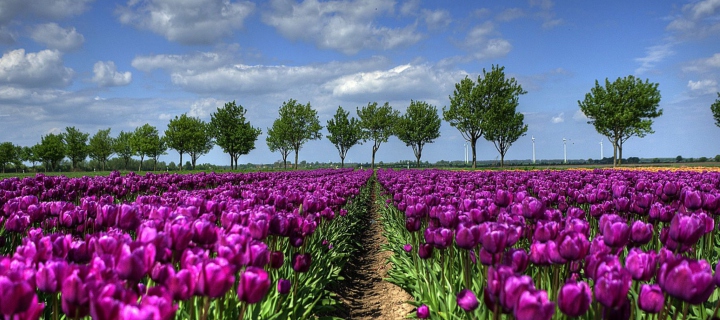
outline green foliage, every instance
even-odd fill
[[[88,147],[89,155],[92,159],[97,161],[102,164],[102,171],[105,171],[106,164],[109,158],[114,152],[113,150],[114,140],[110,135],[111,128],[109,128],[104,130],[100,130],[93,136],[90,139]]]
[[[676,158],[676,162],[683,162],[683,157],[680,155],[679,154]]]
[[[163,143],[156,128],[146,123],[142,126],[136,128],[132,135],[130,142],[131,149],[133,150],[133,154],[140,157],[140,163],[138,169],[138,171],[142,170],[142,165],[143,161],[146,156],[151,157],[159,153],[163,153],[159,149],[164,148]]]
[[[330,134],[327,137],[329,141],[335,145],[339,152],[341,160],[341,167],[344,167],[344,160],[350,148],[357,144],[361,144],[362,136],[362,130],[360,126],[360,122],[354,117],[349,117],[349,113],[339,106],[333,118],[327,121],[327,129]]]
[[[433,143],[440,135],[440,129],[441,121],[436,107],[423,101],[416,101],[412,100],[403,116],[398,118],[395,129],[396,134],[399,139],[412,148],[416,158],[418,167],[420,166],[420,161],[424,145],[428,143]]]
[[[119,156],[123,160],[124,164],[123,169],[128,170],[128,165],[134,153],[131,142],[133,138],[133,133],[121,131],[118,136],[118,137],[114,139],[113,148],[113,152]]]
[[[716,155],[714,158],[715,163],[716,162],[720,162],[720,155]]]
[[[584,100],[578,102],[581,111],[590,119],[589,124],[593,124],[596,130],[601,134],[609,138],[613,145],[613,164],[620,164],[622,157],[622,144],[634,135],[641,138],[648,134],[654,133],[652,127],[653,119],[659,117],[664,111],[658,107],[661,97],[657,83],[651,83],[646,78],[645,82],[631,75],[624,78],[619,78],[611,83],[607,78],[603,88],[596,79],[595,86],[586,95]]]
[[[180,117],[177,116],[168,123],[168,127],[165,132],[165,138],[168,148],[175,150],[180,154],[180,159],[179,163],[182,163],[182,157],[184,153],[188,153],[191,157],[192,169],[194,169],[197,158],[209,152],[213,148],[212,138],[212,134],[207,123],[196,117],[190,117],[183,113]]]
[[[313,110],[309,102],[305,105],[300,104],[293,98],[282,104],[279,110],[279,118],[274,121],[272,128],[268,129],[267,143],[272,152],[279,151],[284,154],[283,161],[285,162],[290,149],[295,151],[295,169],[297,169],[298,163],[298,153],[303,144],[311,140],[321,139],[323,135],[319,132],[322,128],[319,122],[317,111]]]
[[[493,64],[489,73],[484,68],[482,75],[478,75],[477,83],[467,77],[455,85],[456,89],[450,97],[450,105],[447,109],[443,107],[443,118],[460,131],[461,135],[471,144],[473,168],[477,166],[476,149],[477,140],[485,134],[488,129],[493,129],[492,137],[486,139],[495,143],[496,147],[503,157],[510,145],[518,139],[513,137],[520,131],[520,137],[527,128],[522,124],[523,120],[522,115],[518,117],[515,112],[518,96],[525,93],[514,78],[505,79],[504,68]],[[513,127],[508,129],[495,125],[494,121],[500,121]]]
[[[49,169],[52,170],[56,169],[61,160],[65,158],[66,153],[65,149],[66,147],[61,134],[54,134],[50,133],[42,137],[36,151],[39,158],[45,163],[46,171]]]
[[[715,101],[711,106],[711,111],[713,115],[715,122],[716,126],[720,127],[720,92],[717,93],[718,97]]]
[[[504,73],[504,67],[493,67],[492,71],[484,77],[484,82],[499,85],[492,89],[487,89],[478,93],[484,96],[490,96],[489,101],[481,126],[485,134],[485,139],[492,142],[500,154],[501,158],[501,166],[504,166],[504,157],[511,145],[527,132],[528,128],[527,124],[524,124],[524,115],[516,110],[519,103],[519,96],[527,93],[517,82],[515,78],[506,79]]]
[[[387,142],[390,136],[394,135],[395,125],[399,116],[399,111],[393,110],[387,101],[383,106],[379,107],[377,102],[371,102],[367,106],[357,109],[357,113],[360,120],[360,124],[363,134],[363,141],[373,141],[371,167],[374,168],[375,155],[381,144]]]
[[[10,142],[4,142],[0,144],[0,165],[2,168],[2,172],[5,173],[5,168],[7,164],[17,162],[19,158],[18,150],[17,147]]]
[[[84,133],[80,131],[74,127],[66,127],[66,132],[62,134],[62,137],[66,147],[66,156],[70,159],[71,163],[71,169],[76,169],[79,163],[83,162],[87,157],[89,152],[87,143],[89,135],[88,133]]]
[[[231,160],[231,169],[237,170],[237,162],[239,157],[248,153],[255,148],[255,143],[262,131],[258,128],[253,127],[245,117],[246,111],[242,106],[232,101],[225,104],[222,108],[218,108],[216,112],[211,114],[210,126],[212,135],[215,139],[216,144],[222,148],[224,152],[229,153]]]

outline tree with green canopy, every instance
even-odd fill
[[[487,83],[498,84],[494,89],[479,92],[479,96],[489,96],[481,126],[483,129],[485,139],[492,142],[500,154],[502,168],[504,165],[504,158],[510,146],[528,131],[528,125],[524,123],[524,115],[516,110],[519,103],[519,96],[526,93],[514,78],[506,79],[504,72],[504,67],[493,67],[490,73],[484,74],[483,81]]]
[[[70,159],[71,163],[71,167],[74,171],[74,169],[78,168],[78,164],[84,162],[88,155],[88,147],[87,143],[89,135],[88,133],[84,133],[80,131],[74,127],[66,127],[66,132],[62,133],[62,137],[66,147],[66,156]]]
[[[394,133],[395,124],[399,116],[399,111],[393,110],[387,101],[383,106],[379,107],[377,102],[373,102],[362,108],[357,108],[357,113],[360,120],[360,124],[363,134],[363,141],[373,141],[372,151],[371,166],[374,170],[374,162],[376,153],[382,143],[387,142]]]
[[[38,151],[39,144],[37,144],[33,146],[23,146],[20,155],[20,160],[23,161],[27,161],[31,163],[34,168],[35,164],[42,161],[43,160],[39,158],[37,149]]]
[[[130,145],[133,151],[133,154],[140,157],[140,162],[138,171],[142,171],[142,164],[146,156],[150,156],[156,153],[159,145],[160,145],[159,140],[161,140],[157,129],[149,124],[146,123],[142,126],[136,128],[130,140]]]
[[[191,157],[192,170],[195,170],[197,159],[201,156],[206,154],[210,152],[214,146],[213,137],[209,124],[201,120],[200,119],[200,124],[195,132],[192,137],[192,143],[188,152]]]
[[[113,152],[119,156],[123,160],[124,164],[123,168],[127,170],[130,160],[135,153],[133,149],[131,141],[133,140],[133,132],[129,132],[121,131],[118,136],[118,137],[114,139],[113,148]]]
[[[183,153],[192,153],[199,157],[199,153],[203,151],[207,144],[208,140],[212,140],[208,133],[208,127],[205,122],[196,117],[189,117],[184,113],[179,117],[177,116],[168,123],[168,127],[165,131],[165,138],[167,142],[167,147],[176,151],[180,154],[180,163],[182,163],[182,157]],[[195,160],[192,161],[193,169],[195,168]],[[209,149],[202,154],[209,152]],[[212,145],[209,147],[212,149]]]
[[[653,119],[659,117],[664,111],[658,107],[661,97],[657,83],[652,83],[647,80],[643,81],[631,75],[611,82],[606,78],[603,88],[596,79],[595,85],[582,101],[578,101],[580,109],[589,119],[588,123],[593,125],[598,133],[607,137],[613,146],[613,166],[620,165],[622,160],[622,146],[629,138],[636,136],[641,138],[654,132],[652,129]]]
[[[463,138],[470,143],[472,156],[472,167],[476,169],[476,143],[483,135],[482,121],[486,111],[487,106],[482,104],[481,97],[477,96],[481,89],[476,89],[475,82],[467,76],[459,82],[455,84],[455,88],[453,95],[449,96],[450,104],[448,108],[443,107],[443,119],[448,122],[451,126],[457,128],[460,132]],[[483,82],[482,78],[478,77],[479,85],[488,86],[491,84]]]
[[[0,165],[2,168],[2,173],[5,173],[6,165],[8,164],[17,162],[19,158],[19,154],[17,153],[17,149],[15,145],[11,142],[4,142],[0,144]]]
[[[713,114],[716,126],[720,127],[720,92],[717,93],[718,97],[715,101],[711,106],[711,111]]]
[[[236,104],[236,101],[226,103],[222,108],[218,108],[217,111],[211,114],[210,127],[216,144],[222,148],[224,152],[230,155],[232,170],[237,170],[238,159],[241,155],[245,155],[255,148],[255,143],[262,132],[260,128],[256,128],[252,126],[245,116],[246,112],[242,105]]]
[[[151,151],[147,154],[149,158],[153,160],[153,171],[157,170],[157,164],[159,156],[167,154],[166,152],[168,148],[165,137],[160,137],[157,139],[153,139],[154,147],[149,150]]]
[[[338,151],[341,159],[341,167],[344,167],[344,163],[348,150],[352,147],[358,144],[361,144],[363,135],[360,123],[355,117],[349,117],[349,113],[339,106],[333,118],[327,121],[327,129],[329,133],[327,137],[330,142],[334,144]]]
[[[90,158],[94,159],[102,164],[102,171],[105,171],[106,164],[110,157],[114,152],[113,147],[114,143],[114,139],[110,136],[111,128],[105,129],[100,129],[96,134],[91,137],[89,141],[88,148]]]
[[[298,103],[294,98],[282,103],[282,105],[279,110],[279,118],[273,123],[273,127],[268,130],[268,145],[272,150],[281,150],[273,147],[282,146],[289,146],[295,153],[295,169],[298,169],[298,156],[300,148],[308,141],[322,138],[320,131],[322,128],[318,118],[317,111],[312,108],[309,102],[305,105]],[[270,146],[271,140],[274,145]],[[271,138],[271,134],[276,136]]]
[[[268,135],[267,133],[266,142],[271,152],[280,152],[283,161],[284,169],[287,169],[287,158],[293,149],[289,141],[285,136],[289,130],[285,128],[289,125],[283,122],[279,118],[274,121],[272,127],[267,129]]]
[[[398,118],[395,129],[396,136],[407,145],[411,147],[416,158],[418,168],[420,167],[420,163],[423,147],[428,143],[433,143],[440,135],[441,120],[436,107],[423,101],[416,101],[412,100],[404,115]]]
[[[56,169],[61,161],[65,158],[66,152],[66,147],[63,139],[62,134],[55,134],[49,133],[41,138],[41,141],[37,148],[38,157],[45,163],[46,171]]]

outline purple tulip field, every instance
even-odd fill
[[[339,272],[357,247],[356,227],[368,206],[371,190],[365,186],[372,174],[372,170],[317,170],[300,172],[203,174],[183,175],[173,174],[121,175],[115,171],[111,176],[74,178],[38,175],[30,178],[11,178],[0,181],[0,235],[0,313],[7,319],[296,319],[313,317],[333,308],[336,303],[326,286],[340,278]]]
[[[394,266],[390,274],[390,281],[404,288],[413,296],[417,318],[450,319],[716,319],[720,302],[717,287],[720,282],[720,270],[713,271],[718,264],[720,238],[716,229],[720,205],[720,173],[703,171],[583,170],[551,171],[489,171],[461,172],[430,170],[379,170],[376,178],[384,189],[385,201],[382,214]]]

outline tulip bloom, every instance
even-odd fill
[[[311,263],[311,258],[310,254],[306,253],[307,254],[301,254],[295,253],[292,260],[293,264],[293,270],[300,273],[304,273],[308,271],[310,267]]]
[[[421,319],[425,319],[429,318],[430,314],[429,308],[427,305],[423,304],[421,306],[417,308],[417,312],[416,313],[418,318]]]
[[[520,295],[513,312],[517,320],[547,320],[551,319],[555,311],[555,304],[548,299],[547,292],[542,290],[527,290]]]
[[[514,309],[521,294],[530,289],[535,289],[534,285],[533,280],[530,276],[526,275],[520,276],[511,276],[506,279],[504,283],[504,287],[500,290],[499,297],[500,302],[505,309],[512,310]]]
[[[694,245],[705,232],[705,222],[700,215],[694,214],[688,215],[677,213],[670,223],[670,227],[668,235],[671,239],[680,244]]]
[[[707,300],[710,296],[715,288],[711,266],[704,260],[698,260],[682,258],[676,260],[664,263],[658,272],[658,283],[669,295],[678,299],[694,304],[699,304]]]
[[[478,299],[472,291],[468,289],[463,289],[456,295],[458,305],[465,311],[470,312],[474,310],[478,307],[479,303]]]
[[[603,271],[599,266],[596,276],[596,280],[594,288],[595,298],[604,306],[612,309],[620,307],[626,299],[632,283],[632,278],[629,272],[625,269],[618,266],[612,266]]]
[[[665,298],[662,290],[659,285],[655,284],[651,285],[647,284],[643,284],[641,287],[637,302],[640,309],[646,312],[651,313],[659,313],[664,306],[664,302]]]
[[[630,237],[633,242],[639,245],[643,245],[648,243],[652,239],[653,233],[653,225],[650,223],[645,223],[640,220],[638,220],[632,223]]]
[[[249,304],[254,304],[261,301],[266,295],[271,284],[268,274],[265,270],[260,268],[250,266],[240,276],[237,291],[238,299]]]
[[[651,251],[647,253],[638,248],[632,248],[628,253],[626,258],[625,265],[634,280],[643,281],[649,281],[655,275],[657,268],[657,256],[655,252]]]
[[[582,259],[587,255],[590,247],[590,243],[584,234],[573,231],[563,231],[561,234],[557,242],[557,247],[559,254],[561,257],[570,261],[574,261]]]
[[[279,279],[277,285],[277,289],[278,293],[283,294],[288,294],[291,288],[291,281],[287,279]]]
[[[592,299],[592,293],[590,288],[586,282],[577,282],[574,280],[569,280],[560,290],[558,296],[558,305],[560,310],[565,314],[572,317],[577,317],[586,313],[589,309]]]

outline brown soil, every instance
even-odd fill
[[[342,274],[345,280],[335,291],[344,306],[343,310],[338,311],[335,316],[347,319],[403,319],[415,308],[405,302],[412,299],[410,295],[398,286],[383,280],[392,266],[386,259],[393,253],[381,250],[381,245],[387,243],[387,239],[383,235],[383,229],[373,194],[372,204],[367,223],[361,235],[363,241],[361,251],[346,265]]]

